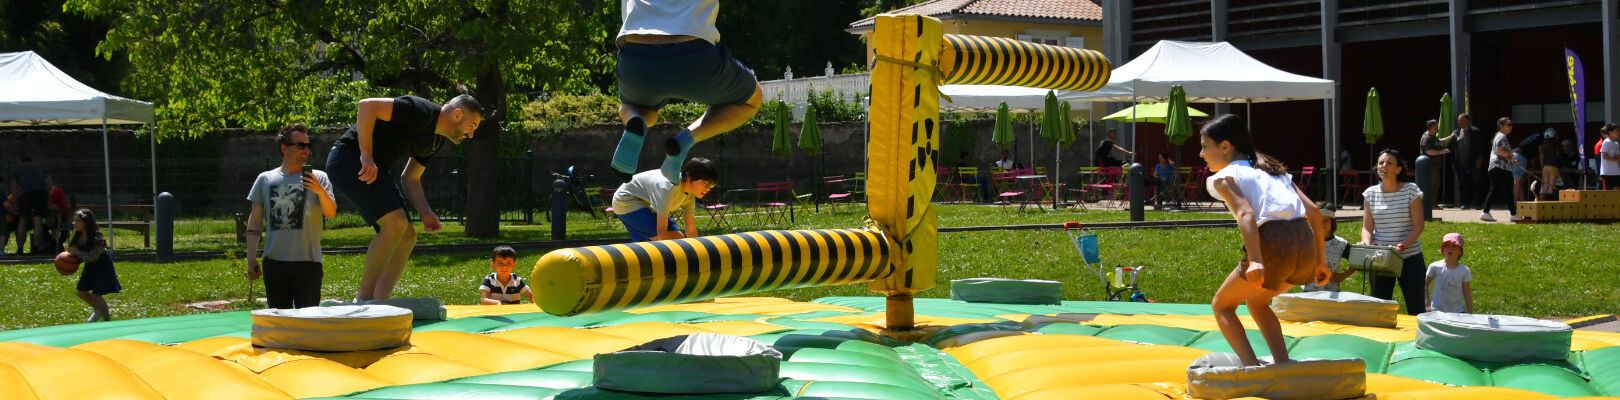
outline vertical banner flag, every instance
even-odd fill
[[[1585,156],[1585,106],[1586,96],[1584,88],[1584,71],[1579,57],[1571,50],[1566,47],[1565,52],[1566,70],[1570,89],[1572,116],[1574,120],[1574,126],[1577,137],[1577,146],[1580,150],[1580,165],[1584,170],[1586,163]]]

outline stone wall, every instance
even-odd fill
[[[182,203],[182,213],[229,212],[239,209],[254,176],[280,163],[271,132],[231,130],[203,139],[166,141],[157,145],[158,191],[173,192]],[[773,136],[770,126],[749,126],[696,145],[690,155],[713,159],[720,165],[722,189],[747,188],[761,182],[793,180],[800,193],[809,193],[821,186],[821,176],[845,175],[864,170],[866,124],[862,122],[822,123],[823,155],[811,156],[796,147],[790,160],[770,152]],[[8,167],[27,155],[41,162],[56,181],[86,205],[106,202],[100,129],[33,130],[2,129],[0,139],[0,167]],[[552,178],[549,172],[561,172],[573,165],[580,172],[594,176],[587,184],[611,188],[618,184],[606,166],[622,128],[605,124],[537,137],[529,143],[534,156],[532,171],[522,171],[520,160],[508,163],[499,182],[512,185],[511,194],[526,193],[520,183],[531,178],[533,196],[544,196]],[[149,204],[152,181],[148,140],[128,130],[109,131],[109,153],[112,160],[113,202]],[[423,181],[436,208],[463,203],[464,187],[453,173],[465,168],[455,148],[446,147],[431,165]],[[1000,156],[990,139],[993,121],[975,121],[973,130],[978,134],[971,159],[973,164],[986,168]],[[640,161],[642,169],[655,169],[663,160],[661,141],[680,127],[662,123],[651,130]],[[1090,160],[1086,134],[1081,132],[1078,143],[1063,151],[1064,170],[1073,171]],[[341,131],[331,130],[315,135],[310,164],[323,169],[327,153]],[[1019,140],[1015,158],[1022,163],[1029,163],[1029,125],[1013,124]],[[1055,150],[1041,138],[1035,138],[1035,164],[1051,168]],[[940,154],[940,165],[957,166],[956,155]],[[503,199],[503,208],[517,208],[518,202]],[[800,124],[790,127],[796,142]]]

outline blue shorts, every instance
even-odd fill
[[[656,236],[657,215],[648,208],[643,208],[626,214],[618,214],[617,216],[626,227],[633,242],[647,241]],[[669,231],[679,231],[673,218],[667,218],[668,228]]]
[[[625,104],[650,109],[660,109],[673,99],[680,99],[712,106],[746,103],[753,95],[758,85],[754,72],[733,58],[728,50],[703,40],[690,40],[684,42],[665,44],[649,44],[627,43],[619,50],[616,74],[620,101]]]
[[[326,171],[333,189],[352,207],[359,212],[363,219],[375,229],[379,228],[377,221],[385,215],[395,210],[402,210],[404,206],[403,197],[394,177],[388,172],[388,166],[379,165],[375,180],[369,184],[361,181],[358,176],[360,168],[358,149],[354,149],[349,146],[339,145],[333,147],[329,154]]]
[[[1527,171],[1523,167],[1529,164],[1527,158],[1519,154],[1515,153],[1513,156],[1518,162],[1518,166],[1511,167],[1513,178],[1523,178]]]

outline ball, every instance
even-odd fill
[[[64,251],[57,255],[55,259],[56,271],[63,275],[70,275],[77,272],[82,262],[79,258],[69,252]]]

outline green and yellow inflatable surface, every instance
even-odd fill
[[[234,312],[69,325],[0,332],[0,399],[280,399],[303,398],[398,399],[632,399],[652,397],[593,389],[591,357],[664,337],[701,332],[746,336],[776,347],[785,354],[779,386],[772,392],[675,397],[693,399],[769,399],[803,397],[857,399],[1185,399],[1186,367],[1203,353],[1229,350],[1204,305],[1080,302],[1049,306],[966,303],[942,299],[916,299],[916,323],[922,327],[909,342],[882,336],[883,297],[834,297],[804,303],[772,298],[723,298],[710,302],[670,305],[603,314],[558,317],[529,306],[450,306],[451,320],[417,322],[409,346],[369,352],[317,353],[251,347],[249,313]],[[1294,357],[1359,358],[1367,362],[1370,399],[1528,399],[1620,395],[1620,334],[1577,331],[1568,357],[1562,361],[1512,364],[1474,362],[1414,348],[1416,320],[1404,315],[1395,329],[1316,323],[1283,323]]]

